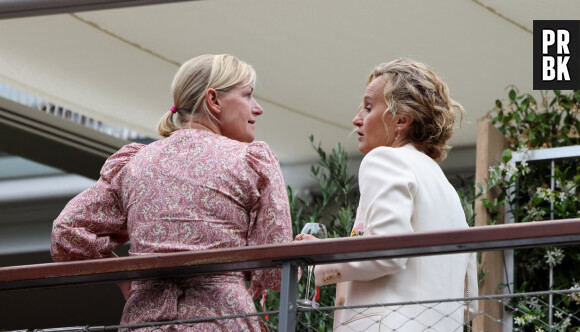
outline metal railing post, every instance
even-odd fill
[[[504,250],[504,264],[505,268],[504,283],[507,285],[501,293],[506,294],[511,294],[515,293],[515,285],[514,278],[515,280],[514,267],[514,250]],[[514,216],[512,212],[516,207],[511,205],[508,201],[515,197],[511,196],[516,194],[517,180],[515,186],[516,187],[510,187],[507,191],[506,196],[509,197],[505,205],[504,224],[514,224],[515,220]],[[506,310],[505,304],[503,307],[501,320],[503,325],[502,332],[513,332],[513,314],[511,310]]]
[[[550,292],[549,296],[548,317],[548,323],[549,327],[548,331],[551,332],[553,331],[553,296]],[[555,161],[553,158],[551,161],[551,175],[550,188],[554,193],[555,187]],[[554,264],[550,263],[549,266],[549,290],[553,290],[553,280]],[[550,197],[550,215],[552,221],[554,218],[554,199]]]
[[[296,302],[297,292],[297,288],[298,266],[291,261],[283,262],[282,273],[282,281],[280,295],[280,301],[279,332],[291,332],[295,331],[296,324],[297,306]]]

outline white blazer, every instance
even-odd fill
[[[374,149],[364,157],[359,170],[359,186],[361,195],[353,230],[352,236],[391,235],[405,233],[468,228],[458,195],[437,163],[412,145],[408,144],[400,148],[379,147]],[[478,295],[475,253],[441,255],[342,263],[316,266],[315,275],[317,285],[337,283],[336,306],[415,301],[435,299],[460,298],[467,294],[471,297]],[[464,309],[462,303],[450,302],[437,304],[396,306],[341,310],[335,311],[335,331],[463,331]],[[471,316],[477,310],[477,301],[470,301]],[[464,292],[467,272],[468,292]]]

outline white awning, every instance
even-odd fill
[[[355,136],[349,136],[352,128],[351,121],[360,102],[368,73],[376,65],[405,55],[426,63],[448,82],[453,95],[467,109],[466,121],[452,140],[452,146],[471,146],[475,144],[475,122],[493,107],[495,99],[505,98],[507,85],[514,84],[523,92],[532,92],[532,25],[534,19],[579,19],[580,2],[572,0],[544,1],[515,0],[507,2],[498,0],[396,1],[277,1],[265,0],[237,1],[229,0],[176,2],[163,4],[92,11],[81,11],[106,6],[126,6],[160,1],[0,1],[0,12],[9,15],[9,10],[21,8],[23,15],[60,11],[79,10],[74,13],[0,19],[0,80],[41,97],[100,120],[154,136],[157,120],[171,106],[170,83],[180,63],[202,53],[231,53],[253,65],[257,69],[259,83],[256,94],[266,113],[257,121],[257,139],[268,141],[283,164],[316,159],[308,141],[310,133],[327,148],[343,141],[350,152],[357,153]]]

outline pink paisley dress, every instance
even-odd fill
[[[51,252],[54,261],[65,261],[107,257],[119,246],[130,240],[132,255],[213,249],[288,242],[293,241],[287,194],[278,161],[265,142],[246,144],[204,131],[188,129],[175,131],[170,137],[147,145],[129,144],[110,157],[101,170],[101,177],[96,184],[71,200],[53,224]],[[280,269],[251,271],[251,286],[247,290],[245,274],[241,272],[183,278],[136,281],[132,283],[132,294],[124,308],[121,324],[130,324],[256,312],[253,300],[266,289],[280,290]],[[260,331],[257,317],[213,321],[186,325],[164,326],[163,330],[200,331]]]

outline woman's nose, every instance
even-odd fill
[[[354,118],[352,122],[355,126],[360,127],[362,124],[362,118],[360,116],[360,111]]]
[[[258,116],[264,113],[262,108],[252,96],[252,105],[251,111],[252,109],[252,114]]]

